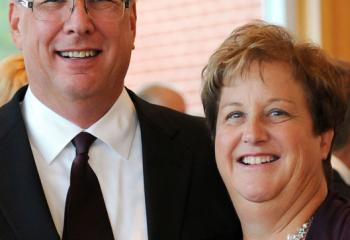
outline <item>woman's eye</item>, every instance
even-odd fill
[[[288,113],[282,110],[274,109],[275,110],[271,110],[269,113],[270,116],[284,116],[288,115]]]
[[[268,112],[267,117],[272,119],[273,122],[282,122],[289,119],[290,118],[290,114],[287,112],[283,110],[279,109],[273,109]]]
[[[226,116],[226,120],[236,120],[242,118],[244,115],[244,113],[239,111],[233,111],[235,112],[231,112]]]

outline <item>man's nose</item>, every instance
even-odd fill
[[[69,33],[75,33],[80,35],[85,34],[91,34],[94,29],[94,25],[90,15],[88,13],[88,9],[86,4],[84,0],[76,0],[72,2],[72,7],[69,18],[66,20],[65,25],[65,31]]]
[[[88,14],[88,9],[87,5],[86,0],[70,0],[71,4],[70,13],[71,16],[75,11],[84,10],[82,11],[86,13],[84,14]]]
[[[245,125],[242,136],[242,141],[245,143],[253,144],[257,144],[265,142],[268,140],[268,132],[265,125],[262,120],[257,117],[248,120],[245,124]]]

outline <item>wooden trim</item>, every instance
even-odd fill
[[[349,11],[350,7],[350,1],[346,0],[321,0],[322,24],[322,36],[323,48],[331,55],[336,58],[347,61],[350,61],[350,29],[348,25],[350,21],[350,15]]]

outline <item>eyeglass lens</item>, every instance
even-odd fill
[[[77,11],[77,8],[84,7],[87,14],[92,18],[97,20],[106,21],[114,21],[118,20],[123,17],[125,8],[124,1],[122,0],[85,0],[84,5],[77,2],[82,2],[79,0],[38,0],[33,2],[33,12],[35,16],[38,20],[49,21],[64,21],[69,18],[73,11]]]

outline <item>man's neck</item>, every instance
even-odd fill
[[[119,92],[116,91],[109,95],[99,95],[87,98],[82,99],[78,99],[68,98],[62,95],[60,99],[51,100],[53,99],[48,100],[44,97],[41,97],[41,95],[36,93],[32,90],[33,94],[45,105],[53,111],[64,118],[82,128],[85,129],[91,126],[107,113],[121,94],[123,88],[121,88]]]

